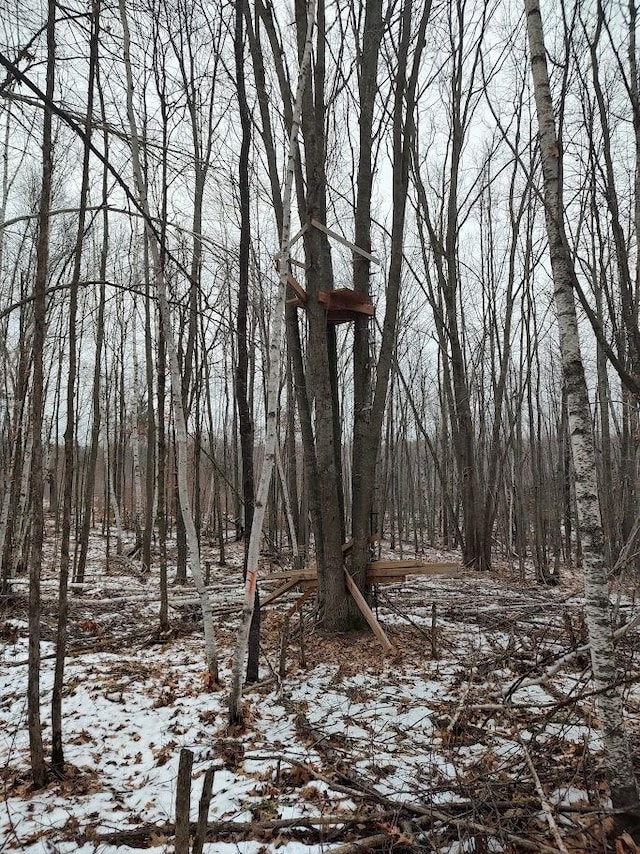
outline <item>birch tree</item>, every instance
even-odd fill
[[[306,38],[300,62],[290,135],[287,165],[282,198],[283,202],[283,221],[279,259],[280,278],[279,285],[279,300],[270,335],[269,351],[269,373],[267,395],[267,417],[264,458],[257,490],[249,543],[243,612],[233,660],[231,689],[229,699],[229,720],[233,725],[242,722],[241,696],[242,692],[242,673],[247,651],[250,627],[254,608],[257,578],[260,540],[268,495],[277,455],[277,416],[279,385],[282,357],[284,318],[290,251],[292,193],[294,182],[303,97],[311,62],[312,40],[316,9],[315,0],[310,0],[307,10]]]
[[[545,215],[554,288],[555,307],[559,333],[563,374],[566,388],[571,448],[575,473],[575,488],[580,534],[582,540],[587,624],[589,635],[593,676],[605,749],[605,760],[614,808],[638,809],[639,795],[631,758],[621,696],[617,686],[616,659],[610,618],[603,531],[598,500],[596,460],[588,395],[580,344],[574,295],[575,269],[565,233],[562,178],[562,156],[553,109],[539,0],[524,0],[531,67],[540,140],[544,187]]]

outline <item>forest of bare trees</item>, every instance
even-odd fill
[[[584,613],[613,807],[638,811],[638,793],[617,670],[610,585],[634,591],[640,569],[640,408],[640,102],[636,0],[407,0],[309,1],[129,0],[73,5],[2,0],[0,45],[0,536],[2,608],[28,594],[28,732],[32,781],[36,790],[65,769],[65,670],[70,600],[100,573],[130,571],[139,579],[157,579],[156,640],[171,634],[170,591],[194,583],[204,628],[205,688],[230,690],[229,721],[242,723],[242,683],[259,680],[261,562],[317,570],[316,628],[330,636],[365,626],[344,569],[371,604],[365,571],[383,547],[399,558],[417,558],[436,548],[472,574],[503,572],[513,584],[560,589],[568,577],[584,579]],[[244,597],[232,667],[221,661],[209,561],[225,567],[233,544],[242,544]],[[40,686],[43,568],[56,582],[55,666],[44,742]]]

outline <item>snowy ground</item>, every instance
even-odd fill
[[[312,854],[355,851],[356,840],[385,851],[491,852],[558,850],[553,834],[554,822],[568,851],[634,851],[629,841],[605,842],[607,796],[600,766],[601,745],[585,655],[574,657],[552,679],[540,681],[546,669],[585,640],[579,583],[571,577],[552,590],[516,582],[506,568],[491,576],[422,577],[381,588],[377,611],[394,648],[386,658],[369,633],[329,638],[314,630],[313,602],[292,619],[284,679],[276,678],[284,615],[298,594],[292,592],[264,613],[261,674],[265,682],[246,693],[246,726],[241,733],[227,728],[226,702],[241,587],[238,550],[224,569],[212,562],[212,588],[224,687],[215,693],[204,690],[203,640],[193,588],[171,588],[172,638],[154,644],[159,598],[157,578],[142,582],[132,565],[118,564],[108,576],[100,572],[102,540],[95,538],[93,572],[82,590],[71,597],[70,651],[66,669],[65,738],[68,774],[37,793],[29,785],[26,719],[27,631],[24,592],[0,613],[0,763],[4,802],[0,809],[0,851],[125,852],[152,846],[172,851],[177,769],[181,747],[193,750],[192,820],[196,819],[204,772],[215,768],[206,852],[220,854]],[[635,683],[638,634],[635,629],[618,644],[633,746],[640,760],[640,689]],[[50,716],[56,581],[52,576],[44,581],[42,713],[46,725]],[[436,658],[432,657],[432,606],[436,604]],[[635,613],[631,602],[623,599],[620,613],[626,621]],[[457,559],[434,551],[426,559]],[[543,813],[543,799],[550,807],[551,822]]]

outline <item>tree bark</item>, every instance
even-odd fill
[[[183,404],[182,385],[177,353],[171,330],[171,319],[159,249],[154,234],[150,233],[149,238],[160,313],[169,360],[173,408],[178,460],[177,476],[181,513],[185,525],[191,570],[200,599],[203,616],[207,667],[210,683],[217,684],[219,680],[217,655],[211,606],[202,571],[197,533],[191,509],[187,469],[188,441],[185,412]],[[139,142],[133,107],[133,85],[129,47],[129,34],[125,4],[125,0],[120,0],[119,7],[124,33],[124,53],[127,82],[127,110],[129,125],[133,172],[138,198],[145,217],[146,228],[150,230],[151,218],[146,188],[143,178],[139,155]]]
[[[587,622],[594,682],[605,749],[605,759],[614,807],[637,810],[639,806],[638,790],[632,764],[620,693],[616,687],[617,677],[604,554],[604,540],[598,500],[595,454],[588,396],[579,339],[577,317],[573,291],[575,272],[564,230],[561,173],[561,156],[550,89],[539,0],[525,0],[532,77],[539,128],[544,185],[545,214],[554,285],[554,293],[563,371],[566,386],[579,527],[582,540]]]
[[[229,722],[236,725],[242,721],[241,697],[242,693],[242,671],[246,654],[256,595],[260,539],[270,484],[276,460],[278,391],[282,356],[284,313],[290,252],[291,200],[303,97],[311,62],[312,40],[316,9],[315,0],[310,0],[307,12],[307,27],[304,48],[301,58],[289,143],[289,149],[283,196],[283,223],[280,253],[280,286],[279,301],[272,327],[270,339],[269,377],[267,399],[267,421],[264,459],[257,492],[250,538],[243,611],[232,665],[232,682],[229,700]]]
[[[46,785],[48,777],[43,748],[40,708],[40,627],[41,613],[40,582],[42,566],[44,531],[44,491],[42,434],[44,403],[43,361],[46,332],[46,290],[49,261],[49,236],[53,163],[52,112],[48,105],[44,109],[42,152],[42,179],[38,223],[33,308],[34,323],[33,342],[33,367],[31,425],[33,441],[30,496],[32,511],[31,538],[31,551],[29,567],[29,621],[27,709],[31,768],[34,788],[40,788]],[[46,33],[47,44],[46,93],[49,103],[53,99],[55,79],[55,28],[56,0],[49,0]]]
[[[68,338],[69,356],[67,394],[66,428],[64,438],[65,455],[63,505],[58,607],[58,621],[56,639],[56,654],[52,700],[52,767],[59,774],[64,770],[64,757],[62,739],[62,697],[66,648],[68,607],[68,583],[70,556],[69,552],[72,510],[76,423],[75,412],[75,388],[77,368],[77,337],[76,333],[78,290],[80,279],[89,185],[91,118],[93,113],[94,85],[97,57],[98,33],[100,8],[98,1],[92,7],[89,73],[82,173],[72,279],[70,285],[70,296]]]

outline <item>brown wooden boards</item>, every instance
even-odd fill
[[[386,654],[391,650],[392,646],[388,638],[353,580],[345,568],[345,579],[348,589],[373,632],[380,642]]]
[[[368,563],[366,571],[366,586],[388,583],[396,583],[406,580],[407,575],[444,575],[450,577],[462,577],[465,571],[460,564],[449,562],[427,563],[418,560],[406,559],[397,560],[379,560]],[[263,579],[268,582],[272,581],[281,582],[277,588],[267,595],[261,603],[261,607],[271,604],[287,592],[297,587],[303,587],[303,595],[290,612],[299,608],[316,588],[318,583],[316,566],[312,566],[304,570],[295,570],[272,573]],[[386,653],[391,649],[391,643],[345,567],[345,582],[350,593]],[[349,541],[343,545],[343,554],[347,556],[354,543]]]
[[[464,573],[462,565],[451,563],[425,563],[413,560],[397,560],[385,561],[381,560],[367,564],[366,581],[370,585],[385,583],[394,583],[405,579],[409,575],[444,575],[450,577],[462,577]]]
[[[366,583],[369,585],[398,582],[410,575],[442,575],[450,577],[462,577],[465,569],[459,564],[451,562],[425,563],[418,560],[402,559],[404,560],[380,560],[368,563],[366,573]],[[269,574],[262,579],[267,582],[278,581],[283,583],[280,595],[298,585],[311,586],[317,586],[317,570],[314,566],[304,570],[283,571]],[[276,596],[272,594],[265,600],[265,604],[275,600]],[[343,552],[348,553],[350,542],[343,547]]]

